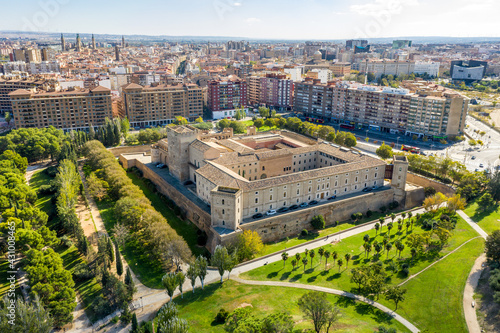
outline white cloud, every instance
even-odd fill
[[[356,14],[366,16],[378,16],[384,13],[388,12],[394,14],[399,14],[404,7],[409,6],[415,6],[419,4],[419,0],[375,0],[359,5],[352,5],[349,7],[350,11]]]
[[[247,24],[252,25],[252,24],[261,22],[261,19],[253,17],[251,18],[247,18],[245,21]]]
[[[235,7],[241,7],[243,4],[240,2],[234,2],[233,5]]]

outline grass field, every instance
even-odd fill
[[[475,199],[469,203],[464,211],[473,221],[477,222],[480,227],[489,234],[496,230],[500,229],[500,213],[498,205],[496,205],[492,208],[485,211],[478,211],[478,204],[475,202],[479,199]]]
[[[277,129],[277,127],[275,126],[272,127],[266,126],[265,125],[259,128],[258,127],[258,132],[264,132]],[[253,126],[253,120],[248,120],[244,121],[240,121],[247,127],[249,126]]]
[[[484,240],[479,238],[473,240],[460,249],[404,285],[407,290],[405,301],[400,303],[397,312],[422,330],[426,329],[428,333],[439,332],[467,333],[468,331],[463,312],[463,293],[466,281],[473,265],[478,256],[484,251]],[[381,298],[380,302],[392,308],[393,304]]]
[[[152,262],[147,256],[143,249],[137,241],[129,240],[124,247],[120,248],[122,254],[129,265],[139,280],[145,285],[150,288],[164,289],[161,283],[161,279],[166,272],[161,268],[161,264],[157,262]],[[111,234],[113,226],[116,224],[116,219],[114,215],[114,206],[115,202],[103,200],[102,202],[96,201],[97,206],[99,210],[107,232]]]
[[[252,308],[252,314],[261,319],[274,311],[286,310],[290,313],[296,324],[295,329],[313,329],[312,321],[304,320],[297,304],[298,299],[308,291],[292,288],[261,286],[253,286],[242,284],[230,280],[221,285],[217,283],[206,286],[204,291],[197,289],[195,294],[186,293],[183,300],[179,296],[173,301],[179,305],[180,317],[188,321],[191,332],[203,333],[214,332],[224,332],[223,325],[216,325],[213,321],[219,309],[223,308],[230,312],[244,304],[250,304]],[[394,328],[399,332],[409,332],[406,328],[394,319],[370,305],[356,302],[347,298],[328,294],[328,300],[341,309],[342,315],[334,330],[336,332],[361,332],[372,333],[381,325]]]
[[[355,223],[350,220],[341,222],[335,227],[331,226],[324,228],[326,229],[312,231],[306,236],[299,236],[265,244],[263,249],[259,256],[263,256],[269,254],[289,248],[293,246],[299,245],[312,240],[319,238],[344,230],[348,229],[354,226],[369,222],[378,220],[378,218],[386,215],[379,212],[373,212],[373,214],[369,217],[364,216],[363,218]],[[396,210],[391,212],[397,214],[404,210]]]
[[[206,255],[206,249],[197,245],[197,232],[199,229],[189,221],[184,221],[174,214],[174,212],[169,208],[164,200],[150,189],[146,184],[144,178],[138,176],[132,172],[128,172],[127,174],[134,184],[140,187],[143,192],[157,211],[162,214],[169,224],[177,233],[180,236],[186,241],[194,256],[202,255]]]
[[[350,269],[371,262],[375,262],[377,256],[373,250],[366,258],[362,245],[364,233],[344,239],[338,244],[323,247],[331,252],[336,251],[344,263],[340,270],[330,257],[329,266],[325,271],[325,259],[320,263],[320,258],[316,251],[311,269],[311,258],[307,257],[309,262],[305,269],[301,262],[293,270],[290,257],[284,269],[282,260],[242,274],[242,278],[257,280],[268,280],[294,282],[306,283],[355,292],[357,292],[356,285],[350,282]],[[416,258],[410,268],[410,275],[421,270],[437,259],[448,253],[467,240],[477,236],[476,232],[463,220],[459,219],[448,245],[436,256],[427,255]],[[411,261],[410,249],[406,244],[400,260],[394,245],[387,258],[387,252],[381,252],[380,259],[386,265],[391,262],[399,264]],[[394,284],[400,283],[406,279],[402,274],[386,270],[389,277],[389,283]],[[375,229],[367,232],[373,242],[375,238],[380,243],[387,230],[385,226],[383,231],[375,237]],[[398,236],[394,227],[391,231],[391,242],[397,241]],[[344,257],[345,253],[350,253],[352,257],[347,268]],[[414,226],[413,232],[418,233],[424,232],[420,227]],[[406,233],[403,229],[400,239],[405,244]],[[300,255],[304,258],[304,252]]]

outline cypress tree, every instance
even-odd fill
[[[113,246],[110,238],[108,236],[107,238],[107,254],[110,262],[114,261],[114,257]]]
[[[138,323],[136,313],[134,312],[132,316],[132,323],[131,332],[133,333],[137,333],[138,327]]]
[[[89,127],[89,139],[92,140],[95,138],[95,132],[94,128],[92,124],[90,124]]]
[[[115,247],[116,263],[116,268],[118,276],[121,276],[123,273],[123,264],[121,260],[120,255],[119,249],[117,244],[115,240],[114,243]]]

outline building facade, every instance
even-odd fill
[[[34,92],[23,89],[19,89],[9,94],[12,102],[13,117],[16,128],[28,128],[32,127],[41,128],[52,126],[66,130],[86,130],[91,126],[99,126],[105,124],[105,118],[112,118],[112,110],[111,93],[110,89],[100,86],[90,90],[42,91]]]
[[[214,113],[213,118],[215,119],[219,119],[223,117],[230,117],[234,115],[235,109],[247,106],[247,81],[235,77],[231,77],[226,79],[218,79],[207,81],[208,94],[207,99],[208,108]]]
[[[256,106],[261,105],[278,108],[284,110],[291,108],[293,103],[293,88],[294,84],[292,80],[287,78],[286,74],[266,74],[266,77],[256,76],[247,77],[248,100],[248,104]]]
[[[27,89],[27,90],[38,87],[41,87],[48,84],[48,81],[43,79],[33,78],[22,79],[14,78],[0,78],[0,113],[4,114],[6,112],[12,112],[12,106],[11,99],[9,93],[19,89]]]
[[[134,83],[130,83],[122,87],[124,107],[131,126],[136,127],[140,127],[164,125],[172,123],[178,115],[190,121],[194,121],[198,117],[203,116],[203,89],[194,84],[174,85],[155,85],[145,87]]]

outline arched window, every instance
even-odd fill
[[[226,204],[225,203],[224,199],[222,199],[222,205]]]

